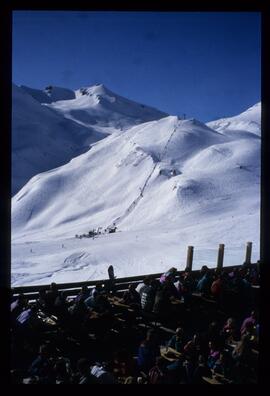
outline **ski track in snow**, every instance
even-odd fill
[[[168,146],[172,139],[172,138],[176,131],[179,124],[179,120],[174,128],[167,142],[166,143],[164,148],[160,156],[159,162],[155,162],[155,163],[145,182],[143,186],[139,188],[141,192],[139,196],[137,196],[127,209],[123,215],[115,219],[107,228],[112,228],[115,224],[116,226],[120,223],[125,219],[126,219],[129,214],[136,208],[139,202],[143,197],[144,196],[144,192],[150,180],[158,165],[158,164],[162,162],[166,154]]]

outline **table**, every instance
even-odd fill
[[[176,305],[180,305],[184,303],[182,300],[178,299],[172,299],[171,302],[171,304]]]
[[[162,357],[171,362],[173,362],[179,359],[182,355],[183,354],[170,347],[162,346],[160,348],[160,353]]]
[[[111,304],[117,307],[126,308],[128,311],[133,312],[134,312],[134,309],[131,308],[130,305],[125,304],[121,302],[122,300],[121,298],[117,297],[109,297],[108,299]]]
[[[202,376],[204,377],[202,377],[204,381],[205,381],[209,384],[218,385],[218,384],[222,384],[223,383],[219,381],[215,378],[209,377]]]

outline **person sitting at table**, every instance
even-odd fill
[[[48,384],[53,383],[54,372],[53,368],[54,364],[54,361],[52,357],[50,346],[45,344],[42,344],[39,349],[39,353],[38,355],[31,364],[31,365],[28,371],[31,376],[38,376],[39,378],[39,383],[41,383]]]
[[[148,374],[149,380],[149,384],[167,384],[171,383],[167,368],[166,367],[167,363],[165,359],[163,357],[159,356],[156,358],[156,362],[154,366],[150,369]]]
[[[142,293],[141,296],[141,307],[144,312],[151,312],[153,308],[154,305],[156,292],[160,285],[159,281],[158,281],[154,279],[150,281],[150,285],[148,287],[144,288]]]
[[[170,317],[171,309],[171,302],[170,298],[171,298],[170,288],[168,288],[166,283],[165,281],[156,292],[154,303],[152,311],[159,316],[164,320]]]
[[[94,294],[99,295],[104,293],[103,285],[102,282],[97,282],[94,288],[91,290],[90,295],[90,296],[94,296]]]
[[[205,384],[203,377],[212,377],[212,374],[211,370],[207,365],[203,356],[204,355],[200,355],[199,354],[197,363],[195,364],[195,368],[193,373],[191,383],[194,384]]]
[[[138,284],[137,288],[136,286],[136,291],[139,293],[140,297],[141,298],[143,291],[147,289],[150,286],[151,280],[152,279],[148,276],[146,276],[143,280],[143,282]]]
[[[213,321],[209,324],[207,334],[208,342],[211,341],[221,342],[222,341],[222,337],[220,335],[220,328],[217,322],[215,321]]]
[[[47,302],[46,290],[42,289],[40,290],[39,291],[39,295],[36,301],[38,308],[43,312],[47,314],[49,314],[49,308]]]
[[[87,358],[82,358],[78,360],[77,365],[77,369],[79,374],[78,383],[79,384],[97,384],[98,382],[97,377],[93,375],[90,371],[90,364]]]
[[[246,278],[251,284],[252,285],[258,285],[259,281],[259,275],[257,270],[255,269],[257,268],[249,268],[247,272]]]
[[[72,373],[70,365],[70,360],[66,358],[61,357],[56,360],[56,361],[53,367],[54,372],[55,382],[57,384],[70,384],[71,382],[71,377]]]
[[[110,303],[105,295],[96,295],[94,299],[94,304],[93,302],[92,307],[90,304],[90,308],[93,308],[95,312],[99,313],[100,314],[108,314],[112,311],[112,307]]]
[[[188,341],[184,347],[183,351],[186,357],[187,356],[188,356],[192,362],[197,361],[199,355],[201,351],[201,345],[200,334],[196,333],[195,333],[190,341]]]
[[[171,297],[175,299],[181,299],[181,296],[176,286],[175,285],[173,280],[174,278],[170,276],[168,276],[166,280],[163,282],[163,286],[166,287]]]
[[[59,295],[58,287],[57,287],[56,283],[52,282],[50,286],[50,289],[46,291],[45,299],[46,301],[46,310],[47,310],[49,314],[55,314],[55,301],[56,299]]]
[[[207,266],[203,266],[201,270],[201,276],[197,283],[196,290],[202,294],[203,295],[209,295],[212,282],[212,277],[210,271]]]
[[[97,378],[97,383],[102,384],[117,384],[117,380],[114,374],[113,373],[112,363],[110,362],[103,362],[101,363],[97,363],[93,366],[91,368],[91,374],[95,377]]]
[[[63,291],[60,291],[58,295],[55,300],[54,307],[54,311],[56,316],[62,321],[64,321],[68,319],[68,303],[65,295]]]
[[[84,301],[85,300],[89,297],[90,293],[90,292],[87,286],[85,285],[83,285],[80,291],[76,297],[75,299],[75,303],[79,302],[80,300]]]
[[[247,322],[245,326],[241,335],[242,336],[246,335],[249,339],[252,344],[253,347],[256,347],[257,345],[258,339],[257,335],[256,326],[251,322]]]
[[[89,333],[88,329],[89,325],[89,318],[91,311],[91,309],[87,307],[83,300],[82,299],[72,305],[68,308],[69,317],[68,328],[75,332],[77,335],[78,333],[81,338],[85,336]]]
[[[160,283],[162,284],[168,279],[172,282],[174,283],[175,282],[175,278],[177,273],[177,269],[173,267],[168,270],[168,271],[161,275],[160,279]]]
[[[232,285],[235,295],[235,304],[237,309],[239,310],[243,310],[250,304],[251,290],[251,286],[248,282],[243,279],[241,269],[238,269],[235,273],[235,274],[232,280]]]
[[[254,358],[252,351],[252,344],[249,339],[248,335],[243,335],[238,343],[234,349],[232,353],[232,357],[234,361],[233,369],[232,370],[232,374],[233,378],[236,383],[246,383],[250,377],[251,379],[253,369],[252,369]]]
[[[32,305],[28,307],[20,313],[16,319],[17,328],[23,331],[26,335],[30,337],[31,333],[35,334],[35,330],[36,330],[40,329],[41,323],[41,322],[37,315],[38,311],[38,307],[36,304],[32,304]]]
[[[246,358],[250,357],[251,351],[251,346],[252,346],[249,338],[247,334],[244,334],[241,338],[240,340],[234,348],[233,353],[232,351],[232,356],[236,361],[241,360],[249,360]]]
[[[180,279],[181,285],[181,294],[184,300],[185,305],[188,305],[190,302],[192,298],[192,294],[195,288],[195,282],[192,275],[191,271],[186,271],[182,276]]]
[[[184,336],[184,332],[183,328],[180,327],[176,329],[176,331],[175,335],[172,336],[168,342],[167,346],[174,349],[175,350],[180,353],[183,351],[183,348],[185,344]]]
[[[221,375],[227,378],[230,378],[230,359],[229,355],[225,351],[221,351],[218,358],[215,362],[213,366],[213,373],[216,374],[216,373]]]
[[[23,310],[26,309],[28,301],[24,294],[19,294],[19,295],[16,299],[16,300],[11,303],[11,322],[13,326],[15,325],[16,321],[16,319]]]
[[[136,364],[130,353],[125,349],[121,349],[121,350],[115,352],[114,357],[112,363],[112,369],[115,376],[116,377],[127,377],[131,376],[132,377],[136,376]]]
[[[219,274],[216,277],[216,279],[214,279],[211,285],[211,289],[210,287],[211,293],[215,298],[217,300],[219,299],[222,292],[222,285],[223,287],[222,280],[222,276],[223,275]]]
[[[141,299],[140,300],[140,295],[136,290],[135,284],[134,283],[130,283],[127,291],[124,292],[123,296],[123,300],[124,304],[130,305],[136,307],[140,307]]]
[[[211,321],[207,329],[201,333],[201,350],[204,357],[208,356],[209,348],[209,342],[212,341],[215,343],[218,343],[222,348],[225,344],[224,338],[221,334],[221,332],[220,325],[215,321]]]
[[[253,310],[251,313],[251,315],[244,320],[241,326],[240,332],[241,330],[241,336],[246,331],[246,327],[249,326],[249,322],[250,323],[254,326],[256,326],[257,322],[257,315],[256,311]]]
[[[84,322],[89,312],[89,310],[83,299],[81,299],[76,302],[73,303],[68,309],[72,322],[77,323],[75,324],[79,325]]]
[[[145,373],[148,373],[151,368],[155,365],[156,357],[160,355],[160,351],[158,341],[157,334],[154,329],[150,329],[147,333],[146,339],[142,341],[139,347],[138,351],[138,355],[137,362],[139,370],[141,370]]]
[[[185,377],[185,370],[183,367],[183,363],[185,359],[184,355],[182,354],[181,353],[183,348],[182,347],[179,351],[179,346],[176,342],[170,343],[171,339],[166,347],[174,349],[172,350],[168,349],[168,352],[165,352],[165,356],[164,357],[170,358],[171,362],[167,365],[167,370],[170,377],[170,379],[172,383],[179,383],[179,379]],[[181,331],[177,332],[181,334]],[[175,350],[176,352],[173,351]]]
[[[221,332],[221,335],[224,337],[225,341],[234,341],[239,339],[239,332],[237,329],[236,323],[234,318],[230,317],[231,318],[228,318]]]
[[[87,307],[95,310],[95,309],[97,305],[98,298],[100,294],[97,292],[93,292],[95,293],[92,293],[89,297],[84,300],[84,303]]]
[[[212,369],[214,365],[218,359],[220,355],[220,348],[218,344],[216,342],[210,341],[209,344],[209,352],[207,360],[207,364],[210,369]]]
[[[183,363],[183,370],[184,372],[182,376],[185,384],[191,384],[193,379],[194,372],[195,366],[195,362],[197,361],[198,357],[194,360],[190,355],[186,355],[185,359]]]

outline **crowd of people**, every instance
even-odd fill
[[[158,279],[147,275],[141,283],[130,283],[125,293],[116,292],[113,275],[106,285],[99,281],[92,289],[84,285],[77,295],[71,297],[65,291],[61,291],[54,282],[48,290],[41,289],[36,300],[30,300],[23,294],[13,297],[11,304],[12,367],[11,374],[12,383],[20,384],[207,384],[214,380],[218,383],[253,383],[257,381],[258,359],[259,323],[257,300],[254,294],[254,286],[259,284],[259,272],[257,267],[251,266],[236,267],[231,270],[210,270],[207,266],[203,266],[199,274],[188,271],[179,274],[175,268],[171,268]]]

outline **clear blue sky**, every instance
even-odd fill
[[[48,85],[56,85],[74,89],[99,83],[103,83],[114,92],[133,100],[158,108],[171,114],[181,115],[185,112],[189,116],[205,121],[237,114],[260,100],[261,82],[260,70],[261,66],[260,13],[243,12],[96,12],[16,11],[13,15],[13,81],[19,85],[26,85],[36,88],[43,88]]]

